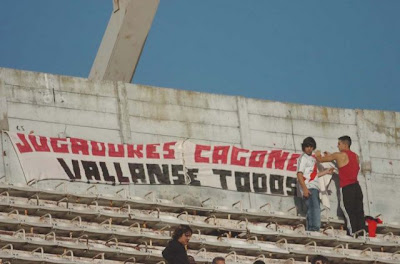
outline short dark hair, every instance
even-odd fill
[[[265,262],[260,260],[258,260],[253,263],[254,264],[265,264]]]
[[[318,261],[322,261],[323,264],[329,264],[329,260],[325,257],[321,255],[318,255],[316,256],[312,259],[311,264],[315,264]]]
[[[172,237],[173,240],[178,240],[182,235],[188,233],[189,231],[192,235],[193,232],[191,228],[187,225],[181,225],[179,226],[175,229],[173,234]]]
[[[352,143],[352,141],[350,137],[346,135],[344,136],[342,136],[337,139],[339,140],[346,144],[350,147]]]
[[[314,138],[312,137],[308,137],[304,139],[302,145],[301,143],[302,149],[302,151],[305,151],[305,148],[310,146],[314,148],[312,149],[315,150],[316,148],[316,142]]]
[[[224,261],[226,260],[222,257],[215,257],[212,262],[212,264],[216,264],[218,260],[219,261]]]
[[[194,257],[189,255],[188,254],[188,258],[189,264],[195,264],[196,263]]]

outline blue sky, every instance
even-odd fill
[[[400,0],[373,1],[367,0],[339,0],[331,1],[309,0],[195,0],[160,0],[160,4],[133,81],[135,83],[180,89],[240,96],[287,102],[345,108],[377,109],[400,112]],[[0,4],[0,67],[5,67],[74,76],[87,77],[95,57],[112,10],[112,0],[2,0]]]

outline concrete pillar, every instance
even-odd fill
[[[248,111],[247,104],[247,99],[243,97],[238,96],[237,98],[236,96],[237,102],[237,107],[239,122],[239,128],[241,140],[241,146],[244,148],[251,148],[250,130],[249,125]]]
[[[8,131],[9,129],[8,119],[7,106],[7,102],[6,98],[2,97],[0,97],[0,130],[4,130]]]
[[[117,98],[118,108],[118,121],[120,126],[120,130],[121,138],[124,144],[132,143],[131,140],[131,132],[130,128],[129,111],[127,93],[125,84],[122,82],[115,82],[115,86]]]
[[[369,146],[368,135],[368,129],[367,122],[364,117],[364,114],[362,110],[355,110],[356,114],[356,119],[357,131],[360,147],[360,161],[361,173],[364,175],[366,184],[366,194],[363,195],[366,196],[367,204],[365,207],[366,211],[365,213],[370,215],[373,207],[373,198],[371,178],[371,169],[372,171],[371,163]]]
[[[0,149],[1,153],[0,154],[0,179],[4,177],[6,179],[7,174],[6,171],[6,153],[4,147],[4,137],[6,136],[5,132],[1,131],[0,132],[0,141],[1,139]],[[1,179],[0,182],[2,181]]]
[[[5,145],[4,140],[6,136],[5,132],[2,131],[9,131],[7,104],[7,100],[6,97],[1,97],[1,94],[5,87],[4,86],[4,82],[0,80],[0,138],[1,142],[0,147],[0,178],[4,177],[10,174],[7,172],[9,168],[8,164],[6,163],[7,155],[6,148],[5,150],[4,143]]]
[[[159,0],[114,0],[114,11],[112,14],[108,25],[89,75],[89,79],[96,80],[102,80],[121,81],[127,83],[131,82],[138,62],[159,3]]]
[[[241,147],[249,149],[252,148],[250,135],[249,120],[248,113],[247,100],[245,97],[237,96],[236,98],[239,123],[239,127],[241,143]],[[245,205],[248,200],[248,205],[251,209],[256,203],[257,195],[254,195],[250,193],[247,194],[243,194],[241,201],[244,202]]]

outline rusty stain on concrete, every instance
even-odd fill
[[[2,118],[0,120],[0,130],[9,130],[8,116],[7,113],[3,113],[2,116]]]
[[[329,121],[329,116],[328,109],[327,107],[323,107],[322,110],[322,117],[324,121]]]

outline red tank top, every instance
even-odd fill
[[[344,166],[340,168],[339,169],[339,182],[340,188],[342,188],[348,185],[353,184],[358,182],[357,178],[360,168],[357,159],[357,155],[353,152],[349,150],[345,150],[347,151],[344,151],[347,155],[349,159],[349,163]]]

